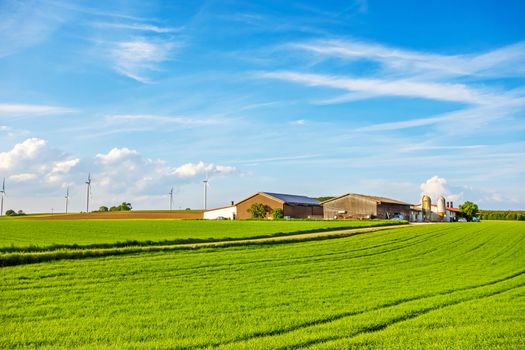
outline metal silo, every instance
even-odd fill
[[[442,219],[445,217],[446,211],[445,202],[445,198],[442,196],[440,196],[437,202],[437,213]]]
[[[424,195],[422,198],[422,205],[423,217],[424,221],[431,221],[431,199],[428,195]]]

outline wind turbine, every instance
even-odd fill
[[[1,196],[0,212],[0,216],[4,215],[3,214],[3,208],[5,192],[5,177],[3,180],[2,187],[1,192],[0,190]]]
[[[208,174],[206,174],[206,177],[204,181],[203,179],[204,187],[204,210],[207,210],[207,198],[208,182],[209,182],[208,178]]]
[[[171,189],[169,193],[170,197],[169,208],[170,211],[172,211],[173,199],[173,187],[171,187]]]
[[[67,186],[67,188],[65,198],[65,211],[66,215],[68,213],[68,209],[69,195],[69,186]]]
[[[86,206],[86,212],[89,213],[89,203],[90,195],[91,185],[91,181],[90,172],[88,175],[88,180],[84,183],[87,185],[87,189]]]

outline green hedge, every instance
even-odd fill
[[[525,211],[509,211],[487,210],[483,210],[481,211],[480,212],[480,218],[483,220],[516,220],[525,221]]]

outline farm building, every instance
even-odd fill
[[[388,198],[358,194],[349,193],[323,202],[324,218],[327,219],[368,219],[372,218],[387,219],[398,218],[409,219],[411,213],[410,204],[397,200]]]
[[[447,206],[445,209],[444,215],[442,218],[438,213],[438,206],[435,204],[431,204],[431,210],[430,219],[427,221],[434,222],[453,222],[458,220],[457,214],[459,213],[459,208],[449,207]],[[424,217],[423,213],[422,204],[411,205],[411,216],[410,221],[415,222],[424,222]]]
[[[224,219],[234,220],[236,219],[237,211],[237,207],[234,205],[230,205],[232,206],[229,206],[218,208],[208,210],[204,211],[203,215],[203,219],[211,220]]]
[[[247,219],[251,218],[251,214],[248,212],[253,203],[260,203],[268,207],[267,217],[271,219],[271,213],[278,208],[282,209],[285,217],[296,218],[323,218],[323,208],[318,200],[305,196],[284,194],[265,192],[259,192],[237,203],[237,219]]]

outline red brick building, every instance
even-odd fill
[[[237,219],[247,219],[251,218],[251,214],[249,212],[249,208],[255,203],[260,203],[268,207],[268,212],[267,217],[271,218],[272,211],[278,208],[282,209],[285,217],[298,218],[323,218],[323,208],[320,203],[320,202],[315,199],[305,196],[284,194],[264,192],[259,192],[237,203]]]

